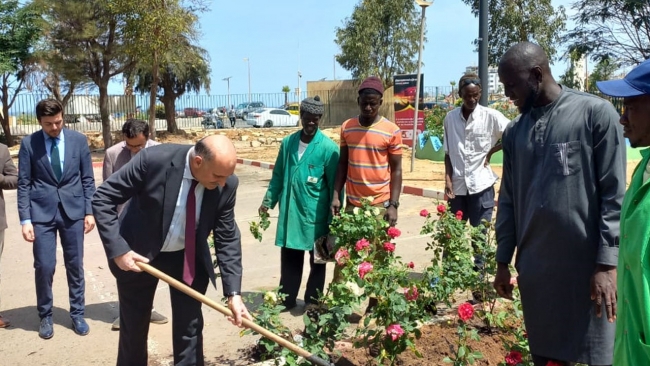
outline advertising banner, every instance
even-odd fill
[[[403,143],[409,147],[413,147],[413,126],[415,114],[415,101],[416,93],[417,75],[413,74],[408,74],[404,75],[394,75],[394,99],[395,123],[400,127],[402,135]],[[423,95],[424,84],[423,81],[424,75],[420,76],[420,90],[419,94],[420,98],[419,105],[417,129],[420,135],[424,130]]]

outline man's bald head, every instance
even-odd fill
[[[214,189],[217,185],[223,186],[228,176],[233,175],[237,161],[236,150],[231,140],[225,136],[221,135],[211,135],[200,140],[196,143],[190,165],[193,177],[208,189]]]
[[[504,67],[511,69],[511,71],[518,71],[522,69],[530,70],[538,66],[543,72],[546,72],[550,73],[549,59],[545,51],[539,45],[529,42],[520,42],[511,47],[502,57],[499,63],[499,68]],[[513,67],[516,70],[512,70]]]
[[[558,86],[552,76],[549,64],[549,60],[544,50],[538,45],[528,42],[521,42],[511,47],[500,60],[498,70],[499,77],[504,86],[505,95],[512,100],[522,114],[531,110],[534,106],[544,105],[549,102],[547,97],[552,94],[550,91],[557,90]]]

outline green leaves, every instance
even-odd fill
[[[345,19],[343,26],[336,29],[336,37],[335,41],[342,51],[335,59],[343,68],[350,71],[354,79],[362,79],[371,75],[379,76],[387,87],[392,85],[392,76],[399,73],[412,73],[416,71],[417,64],[416,59],[420,36],[420,13],[413,0],[362,0],[356,5],[351,17]]]
[[[547,53],[552,62],[555,58],[565,27],[567,17],[563,6],[553,7],[550,0],[487,0],[489,4],[489,35],[488,56],[490,65],[497,65],[500,59],[510,46],[518,42],[529,41],[539,44]],[[471,6],[472,12],[478,17],[479,0],[463,0],[467,5]],[[478,45],[476,40],[474,45]]]
[[[573,20],[577,26],[563,37],[563,41],[569,43],[567,55],[574,51],[581,55],[587,55],[592,59],[598,61],[609,59],[615,60],[623,65],[635,65],[644,61],[650,57],[650,5],[649,1],[629,0],[578,0],[573,3],[572,7],[576,12]]]
[[[262,241],[262,232],[268,229],[270,225],[269,217],[270,217],[268,212],[259,212],[259,220],[250,222],[249,229],[251,233],[257,240]]]

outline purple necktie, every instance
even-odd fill
[[[198,181],[193,180],[189,190],[186,203],[185,243],[183,280],[187,285],[191,286],[195,277],[196,269],[196,231],[195,233],[196,225],[196,206],[195,191]]]

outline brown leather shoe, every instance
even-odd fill
[[[0,328],[5,328],[10,326],[11,324],[7,319],[2,317],[2,315],[0,315]]]

